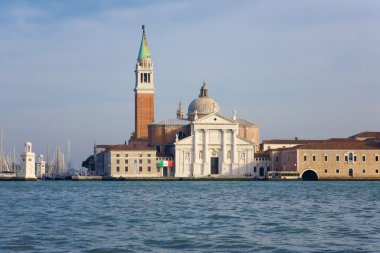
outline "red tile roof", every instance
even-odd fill
[[[140,151],[144,151],[142,150],[151,151],[155,151],[155,149],[156,148],[147,146],[131,145],[120,144],[116,145],[96,145],[98,146],[96,147],[101,146],[107,150],[105,151],[135,151],[133,150]]]
[[[367,131],[363,132],[357,134],[350,137],[348,138],[380,138],[380,132],[376,132]]]
[[[298,149],[329,149],[329,150],[333,149],[354,150],[367,150],[380,149],[380,143],[375,141],[370,142],[364,141],[360,141],[355,139],[351,139],[347,138],[348,139],[330,139],[323,142],[317,143],[311,143],[304,145]]]
[[[263,140],[263,143],[266,144],[303,144],[319,142],[323,142],[325,140],[297,140],[293,139],[289,140],[283,139],[282,140],[278,139],[274,139],[270,140]]]

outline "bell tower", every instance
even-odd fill
[[[135,90],[134,88],[135,96],[135,139],[148,139],[148,129],[147,125],[154,121],[154,74],[153,67],[146,37],[144,24],[142,27],[143,33],[135,71]]]

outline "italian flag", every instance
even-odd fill
[[[157,163],[157,167],[172,167],[174,166],[174,162],[171,160],[167,161],[167,160],[163,161],[158,161]]]

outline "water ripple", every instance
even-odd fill
[[[0,252],[172,252],[185,251],[194,252],[373,252],[377,252],[380,247],[380,221],[377,216],[380,211],[380,182],[206,182],[106,182],[39,181],[35,182],[0,182],[0,208],[2,215],[0,222],[1,233],[0,244]]]

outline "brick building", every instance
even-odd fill
[[[331,179],[380,179],[380,138],[376,137],[357,137],[361,134],[348,138],[335,138],[322,141],[309,143],[288,148],[283,148],[271,151],[272,163],[272,170],[277,171],[297,171],[302,179],[306,180]]]

